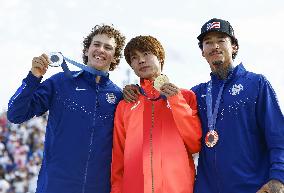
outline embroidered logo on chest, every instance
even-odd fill
[[[171,107],[168,100],[167,101],[167,108],[171,109]]]
[[[106,95],[106,99],[108,103],[113,104],[117,103],[116,102],[116,95],[115,97],[114,93],[107,93]]]
[[[134,104],[131,108],[131,110],[135,109],[140,103],[140,99],[138,102]]]
[[[233,86],[229,91],[230,94],[232,95],[236,95],[240,93],[240,91],[244,90],[243,89],[243,85],[241,84],[235,85],[237,84],[233,85]]]

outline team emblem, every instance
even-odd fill
[[[107,93],[106,95],[106,99],[108,103],[113,104],[117,103],[116,102],[116,95],[115,97],[114,93]]]
[[[229,91],[231,95],[236,95],[240,93],[240,91],[244,90],[243,89],[243,85],[240,84],[236,85],[237,84],[233,85],[233,86]]]

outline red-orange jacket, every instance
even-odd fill
[[[148,100],[145,96],[141,95],[136,103],[126,103],[124,100],[120,102],[116,110],[114,125],[113,148],[112,173],[111,179],[112,185],[112,189],[111,193],[192,193],[195,174],[195,169],[192,154],[200,151],[201,143],[201,126],[199,118],[197,115],[197,107],[196,96],[192,91],[182,89],[178,94],[167,98],[167,100],[161,99],[154,101]],[[152,82],[147,80],[141,80],[141,85],[147,95],[153,97],[159,96],[159,92],[152,87]]]

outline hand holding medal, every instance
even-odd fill
[[[48,67],[51,62],[46,54],[43,53],[43,54],[37,57],[34,57],[32,61],[32,64],[31,71],[34,76],[38,77],[38,78],[43,76],[47,71]]]
[[[160,92],[162,96],[169,97],[178,94],[179,90],[179,88],[175,85],[169,82],[169,80],[167,76],[163,74],[162,74],[156,78],[154,82],[154,88]]]
[[[160,96],[156,98],[151,98],[147,96],[145,92],[142,88],[143,87],[139,87],[139,91],[142,95],[146,96],[148,100],[150,100],[155,101],[160,99],[161,98],[166,99],[166,98],[168,94],[164,92],[161,90],[164,86],[165,84],[168,85],[167,87],[170,85],[172,85],[169,81],[168,77],[165,75],[162,74],[158,76],[155,80],[153,84],[153,86],[156,90],[160,92]]]
[[[107,77],[108,75],[108,73],[103,71],[98,70],[87,65],[79,63],[66,57],[60,52],[52,52],[48,54],[48,59],[49,57],[50,62],[48,65],[52,67],[61,67],[63,70],[66,76],[71,77],[72,77],[71,73],[68,67],[66,62],[67,62],[75,66],[92,74],[98,76],[103,76]]]

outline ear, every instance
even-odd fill
[[[234,44],[233,46],[232,44],[233,53],[237,52],[238,50],[238,46]]]
[[[88,49],[86,49],[86,51],[84,53],[85,56],[88,56]]]
[[[204,51],[202,51],[202,56],[205,57]]]
[[[233,46],[232,44],[232,54],[236,54],[238,52],[239,48],[235,43]]]
[[[116,62],[116,57],[113,57],[111,61],[112,63],[116,63],[117,61]]]

